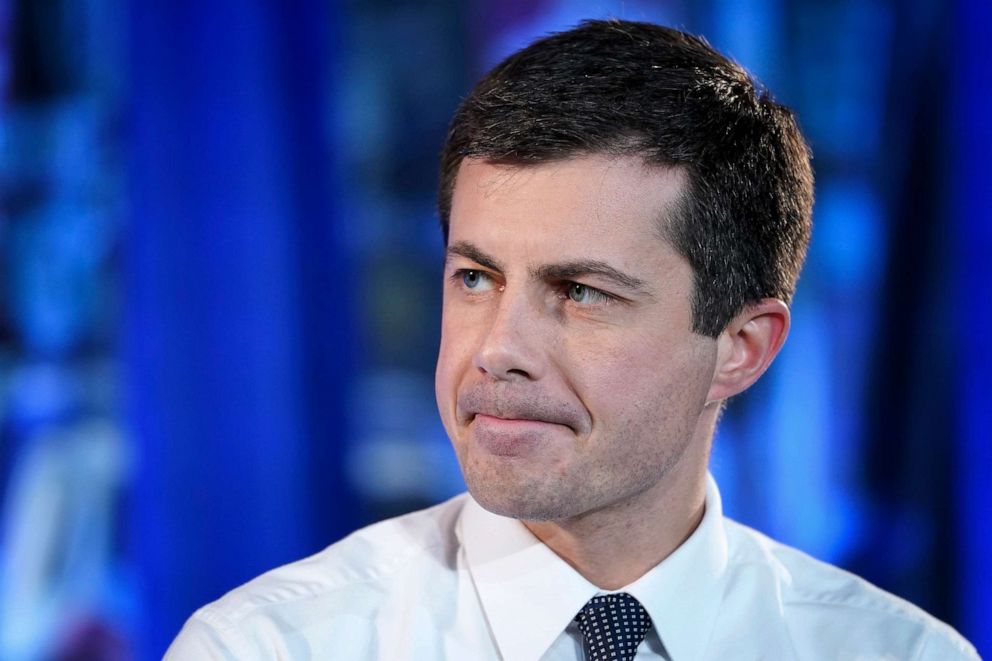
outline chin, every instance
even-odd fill
[[[570,511],[575,505],[574,501],[570,503],[561,502],[564,498],[546,485],[527,485],[501,480],[495,483],[466,476],[470,494],[483,508],[495,514],[520,520],[537,521],[552,521],[568,518],[578,513]]]
[[[470,489],[474,499],[485,509],[497,515],[520,520],[539,521],[545,521],[554,520],[561,517],[553,515],[544,504],[525,498],[507,498],[504,493],[494,497],[487,492],[479,493]]]
[[[542,460],[532,457],[495,457],[482,452],[471,452],[467,445],[456,448],[466,485],[471,495],[483,508],[495,514],[511,518],[534,521],[549,521],[565,519],[582,513],[582,489],[576,489],[574,470],[561,462],[552,460],[546,457]]]

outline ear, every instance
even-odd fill
[[[755,383],[773,361],[785,341],[790,325],[790,310],[782,300],[768,298],[750,305],[732,320],[717,339],[717,360],[710,390],[707,399],[708,403],[726,399],[742,392]]]

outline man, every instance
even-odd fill
[[[539,41],[496,66],[458,107],[442,156],[439,211],[447,245],[441,346],[436,375],[437,404],[471,492],[429,510],[370,526],[310,558],[267,573],[194,614],[168,653],[168,658],[301,659],[784,659],[975,659],[975,650],[951,629],[896,597],[723,518],[718,490],[706,471],[712,436],[723,403],[755,382],[774,359],[789,330],[789,304],[809,240],[813,182],[807,148],[790,112],[757,89],[744,71],[698,39],[664,27],[620,21],[594,21]]]

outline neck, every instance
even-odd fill
[[[675,466],[651,488],[612,505],[570,519],[554,521],[523,521],[524,525],[539,539],[593,584],[604,590],[615,590],[634,582],[674,552],[697,528],[704,514],[706,473],[709,443],[694,442]]]

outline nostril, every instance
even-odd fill
[[[531,373],[525,369],[517,368],[509,368],[503,369],[497,364],[491,364],[481,363],[476,365],[476,369],[481,373],[495,379],[500,380],[511,378],[516,378],[531,379]]]

